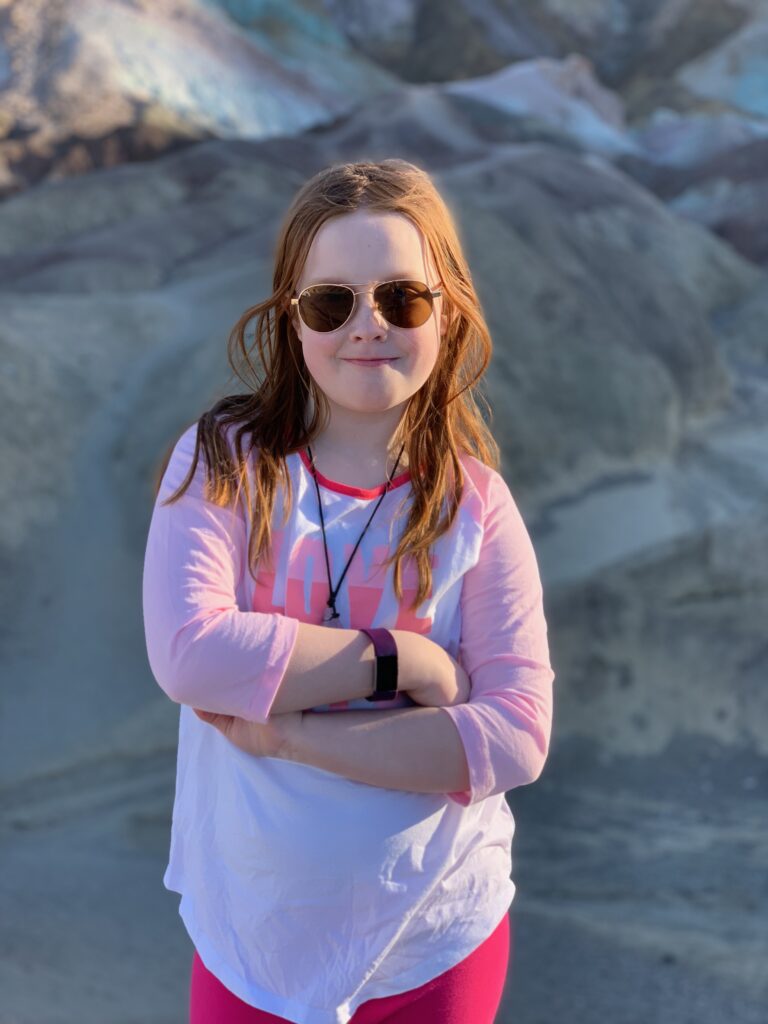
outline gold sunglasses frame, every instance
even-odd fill
[[[357,307],[357,295],[366,294],[383,285],[409,279],[398,278],[377,282],[356,292],[352,284],[333,282],[317,282],[304,288],[297,297],[292,297],[290,301],[291,307],[296,307],[297,314],[308,329],[313,330],[303,321],[298,305],[303,294],[311,288],[327,286],[332,287],[345,287],[353,292],[353,306],[346,320],[338,327],[330,331],[318,333],[332,333],[344,327],[353,317]],[[443,293],[441,289],[435,289],[424,283],[433,298],[441,297]],[[417,328],[396,328],[402,330]],[[379,303],[375,306],[381,311]],[[434,312],[434,302],[431,310]],[[397,325],[389,324],[395,327]]]

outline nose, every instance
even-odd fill
[[[377,337],[386,332],[388,324],[373,296],[373,288],[360,292],[356,297],[356,304],[348,326],[354,337]]]

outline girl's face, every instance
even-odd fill
[[[415,328],[399,328],[389,323],[374,305],[373,288],[377,283],[398,279],[419,280],[434,289],[440,286],[429,248],[420,229],[403,214],[359,210],[334,217],[323,224],[314,238],[295,295],[312,283],[342,283],[352,285],[356,291],[369,287],[368,293],[357,294],[353,316],[339,329],[326,333],[313,331],[294,313],[294,325],[300,340],[308,370],[329,401],[332,411],[341,410],[360,414],[382,412],[404,406],[428,378],[437,360],[441,336],[445,328],[442,297],[435,298],[432,314],[424,324]],[[359,365],[349,360],[392,357],[393,362],[372,366]]]

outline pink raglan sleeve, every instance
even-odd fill
[[[462,621],[459,660],[471,679],[470,699],[466,703],[440,709],[452,717],[463,744],[469,768],[470,789],[447,794],[463,806],[535,781],[541,773],[548,753],[553,711],[553,672],[550,663],[542,589],[535,552],[526,527],[506,482],[494,471],[487,478],[482,541],[478,562],[463,575],[461,602]]]
[[[148,533],[143,572],[143,617],[149,665],[158,684],[173,701],[210,711],[234,715],[256,722],[265,723],[297,639],[299,620],[276,613],[262,613],[237,607],[236,588],[246,570],[246,515],[242,501],[231,508],[221,508],[204,497],[205,461],[202,448],[194,479],[179,501],[162,507],[161,503],[185,478],[193,458],[197,423],[188,428],[174,447],[155,502]]]

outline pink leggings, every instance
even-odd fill
[[[370,1000],[360,1005],[349,1024],[481,1024],[493,1024],[503,993],[511,952],[511,923],[507,913],[492,934],[480,946],[461,962],[435,978],[412,990],[394,995]],[[254,1008],[230,992],[205,966],[195,950],[193,956],[190,987],[190,1024],[285,1024],[285,1018]]]

